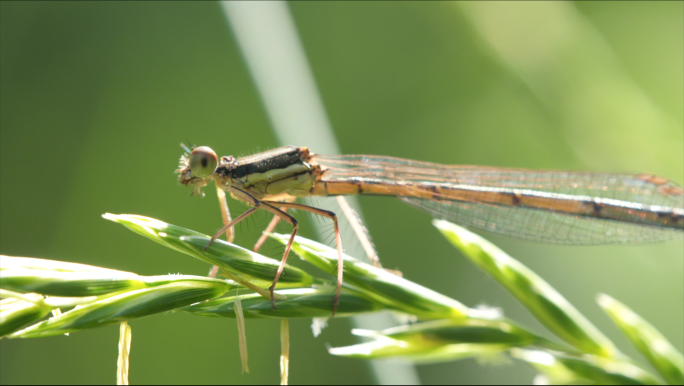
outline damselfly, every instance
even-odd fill
[[[397,158],[368,155],[348,155],[330,156],[314,154],[306,147],[285,146],[246,157],[223,156],[219,159],[214,151],[207,147],[196,147],[180,158],[179,181],[186,185],[193,184],[196,193],[211,180],[234,198],[248,203],[251,207],[216,233],[210,243],[221,234],[259,209],[265,209],[293,226],[292,234],[270,290],[271,298],[298,229],[298,221],[279,207],[309,211],[333,220],[339,261],[336,296],[332,306],[336,310],[342,279],[342,248],[336,213],[293,202],[298,197],[352,195],[356,194],[395,196],[438,217],[492,233],[539,242],[576,245],[660,242],[682,237],[684,233],[684,188],[666,179],[649,174],[540,171],[477,166],[445,165]]]

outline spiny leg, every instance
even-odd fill
[[[208,244],[204,247],[204,251],[218,238],[228,229],[232,227],[252,214],[259,209],[260,205],[258,203],[255,207],[250,208],[239,216],[234,220],[220,229],[211,239]]]
[[[256,243],[253,249],[254,252],[258,252],[261,247],[265,242],[271,232],[272,233],[280,220],[280,216],[274,216],[273,218]],[[281,211],[285,212],[287,208],[283,207],[279,207]],[[294,196],[291,200],[287,200],[287,202],[291,202],[295,200]]]
[[[284,220],[294,227],[287,245],[282,259],[272,285],[269,289],[271,296],[273,307],[273,309],[276,309],[276,304],[274,294],[275,287],[281,275],[287,260],[293,242],[299,227],[298,221],[293,217],[281,210],[270,204],[280,204],[278,203],[268,202],[262,201],[261,204],[262,204],[261,208],[270,212]]]
[[[232,221],[230,212],[228,207],[226,198],[225,191],[220,188],[217,183],[216,189],[217,187],[217,194],[221,211],[222,218],[224,226],[229,224]],[[226,237],[227,241],[231,243],[234,241],[235,235],[233,227],[229,227],[226,231]]]
[[[234,195],[244,199],[247,203],[254,206],[243,213],[234,220],[225,225],[213,236],[209,242],[204,248],[205,251],[223,232],[225,232],[233,227],[233,226],[246,218],[260,208],[260,201],[254,197],[250,194],[240,189],[230,186],[226,186],[224,190],[230,190]]]
[[[226,198],[225,191],[216,183],[217,198],[218,198],[221,214],[224,226],[229,225],[232,221]],[[229,243],[233,243],[235,234],[233,227],[229,227],[226,231],[226,238]],[[219,270],[219,266],[215,265],[210,270],[209,276],[213,278],[217,277]]]
[[[337,285],[335,297],[333,303],[333,317],[335,314],[338,306],[343,276],[343,269],[342,246],[341,237],[339,229],[338,220],[336,214],[333,212],[297,203],[281,202],[277,202],[261,201],[264,205],[269,204],[282,206],[281,207],[297,209],[306,211],[332,219],[334,223],[334,229],[337,246],[338,256],[338,266]],[[294,231],[287,245],[286,253],[289,251],[295,235]]]
[[[234,220],[220,229],[211,239],[209,243],[204,247],[204,251],[225,231],[252,214],[257,210],[261,208],[266,210],[283,219],[294,227],[290,240],[286,248],[283,258],[279,267],[274,281],[272,285],[269,289],[274,310],[276,308],[274,292],[275,286],[283,270],[293,241],[299,226],[296,219],[277,208],[269,204],[260,201],[250,194],[240,189],[230,186],[226,186],[225,189],[230,190],[232,194],[243,199],[253,206]]]

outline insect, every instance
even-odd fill
[[[286,146],[237,159],[232,156],[218,157],[211,148],[203,146],[192,149],[180,158],[179,181],[187,186],[193,184],[195,194],[213,178],[218,187],[252,207],[227,224],[213,236],[209,244],[228,229],[260,209],[268,211],[291,225],[293,230],[270,290],[274,310],[276,306],[273,293],[298,230],[298,221],[282,209],[306,210],[333,220],[338,256],[337,288],[332,308],[336,311],[342,280],[342,247],[336,213],[293,202],[296,198],[313,196],[366,195],[395,196],[440,218],[489,232],[537,242],[578,245],[662,242],[684,236],[684,188],[664,178],[647,174],[540,171],[479,166],[456,165],[452,166],[391,157],[368,155],[345,155],[331,156],[314,154],[306,147]]]

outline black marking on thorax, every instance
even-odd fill
[[[222,156],[218,166],[216,169],[215,173],[222,177],[227,177],[230,175],[231,171],[235,169],[237,162],[233,156]]]
[[[232,172],[233,178],[241,178],[254,173],[263,173],[275,169],[282,169],[292,165],[302,163],[299,148],[292,146],[286,146],[253,155],[241,158],[237,160],[237,165]]]

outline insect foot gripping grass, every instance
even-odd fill
[[[278,269],[280,262],[222,240],[215,240],[208,248],[204,250],[211,238],[207,235],[151,218],[137,215],[124,215],[104,214],[104,218],[123,225],[132,231],[163,245],[221,268],[224,275],[244,286],[266,297],[271,298],[267,288],[271,285],[274,273]],[[289,265],[285,265],[277,288],[298,287],[307,286],[313,283],[313,277],[305,272]]]
[[[360,261],[348,255],[343,255],[343,266],[344,282],[348,288],[352,288],[357,291],[393,310],[427,319],[444,318],[460,318],[478,313],[478,310],[472,310],[455,300],[374,266]],[[294,239],[292,249],[299,257],[327,273],[337,272],[338,259],[336,250],[320,243],[299,236]],[[286,243],[290,235],[274,234],[270,236],[281,243]],[[340,300],[340,310],[344,304]]]
[[[277,312],[273,311],[270,301],[256,294],[240,295],[242,310],[245,318],[308,318],[327,317],[331,315],[333,305],[330,301],[331,293],[335,290],[330,285],[319,288],[299,288],[287,289],[280,292],[288,299],[279,302]],[[351,316],[381,310],[385,308],[382,304],[365,295],[364,293],[346,287],[341,290],[340,299],[346,301],[339,304],[336,317]],[[220,297],[204,302],[191,305],[181,310],[199,315],[236,318],[235,301],[238,297],[229,295]]]

